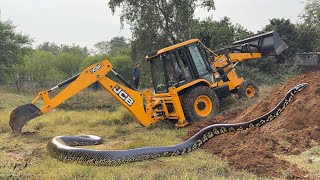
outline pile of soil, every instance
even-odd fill
[[[320,72],[316,71],[293,78],[284,83],[280,86],[276,87],[267,97],[244,110],[238,110],[222,114],[209,121],[203,122],[199,122],[191,126],[187,135],[184,139],[187,139],[206,126],[219,123],[235,123],[244,122],[258,117],[272,110],[279,101],[281,101],[286,92],[296,85],[304,82],[309,83],[308,87],[294,97],[291,102],[280,116],[273,121],[259,128],[254,128],[241,132],[232,132],[215,137],[211,139],[201,147],[206,150],[227,160],[230,166],[240,170],[244,169],[254,173],[260,176],[268,176],[279,177],[282,171],[289,171],[291,178],[305,178],[307,173],[299,168],[295,165],[288,162],[277,157],[276,154],[292,154],[296,155],[310,148],[316,142],[320,142]]]

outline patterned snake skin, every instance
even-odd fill
[[[100,137],[90,135],[76,136],[62,136],[54,137],[47,145],[47,150],[52,157],[65,162],[75,162],[84,164],[107,165],[109,166],[132,162],[161,157],[180,155],[190,152],[198,148],[212,137],[229,132],[242,131],[252,127],[259,127],[273,120],[280,115],[296,93],[308,86],[308,83],[302,83],[289,90],[281,102],[271,111],[260,117],[247,122],[235,124],[215,124],[204,128],[192,137],[189,139],[179,144],[172,146],[151,147],[147,147],[125,150],[95,150],[71,147],[71,146],[94,145],[103,143]]]

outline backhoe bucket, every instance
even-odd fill
[[[9,124],[14,132],[16,132],[20,133],[23,126],[29,121],[41,115],[42,113],[42,111],[34,105],[32,104],[28,104],[20,106],[13,110],[10,116],[10,119]]]
[[[282,39],[276,31],[273,31],[269,32],[257,35],[247,38],[246,39],[234,42],[233,45],[242,45],[241,48],[240,52],[249,53],[261,53],[264,57],[274,53],[277,55],[281,54],[281,53],[289,47]],[[243,46],[243,45],[247,45],[248,46]]]

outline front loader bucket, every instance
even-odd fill
[[[276,31],[272,31],[270,32],[269,32],[257,35],[241,40],[234,42],[233,45],[243,45],[247,44],[250,47],[242,46],[243,48],[239,51],[243,52],[252,53],[261,53],[263,57],[264,56],[267,56],[273,53],[277,55],[281,54],[281,53],[289,47],[282,39]]]
[[[9,124],[14,132],[16,132],[20,133],[23,126],[29,121],[41,115],[42,113],[42,111],[34,105],[32,104],[28,104],[20,106],[13,110],[10,116],[10,119]]]

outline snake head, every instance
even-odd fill
[[[293,88],[294,92],[299,92],[303,90],[304,88],[308,86],[308,83],[302,83],[298,85]]]

